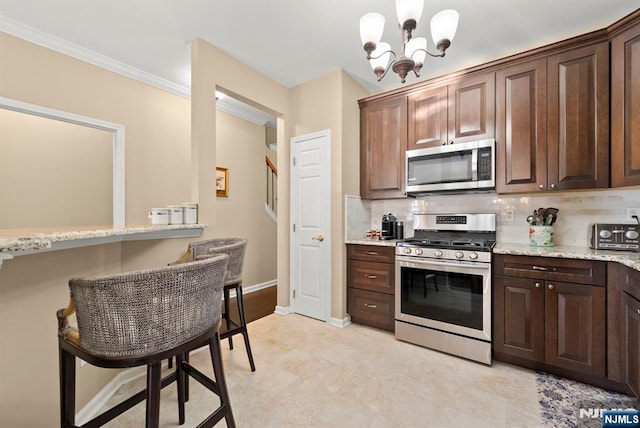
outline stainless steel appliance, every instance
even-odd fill
[[[596,249],[620,250],[635,251],[640,251],[640,224],[625,224],[621,223],[613,224],[607,224],[597,223],[592,225],[591,224],[590,235],[591,248]]]
[[[495,139],[487,139],[471,142],[457,143],[406,151],[406,190],[409,195],[417,195],[450,191],[488,191],[495,188]]]
[[[381,234],[380,239],[385,240],[389,240],[396,239],[396,234],[397,222],[396,217],[390,213],[383,215],[381,225]]]
[[[396,243],[395,278],[395,335],[398,339],[491,365],[491,268],[492,250],[495,245],[495,214],[414,214],[414,236]]]

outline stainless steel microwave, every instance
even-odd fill
[[[490,139],[476,141],[451,144],[406,151],[406,190],[408,195],[416,195],[441,192],[456,191],[489,191],[495,188],[495,139]]]

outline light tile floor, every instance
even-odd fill
[[[490,367],[399,341],[390,333],[354,324],[341,329],[313,319],[293,314],[284,316],[273,314],[249,324],[249,333],[257,370],[251,373],[241,335],[234,338],[234,350],[230,351],[227,343],[223,341],[223,356],[233,412],[238,427],[490,427],[543,427],[538,407],[535,374],[531,371],[496,362]],[[218,405],[217,398],[192,380],[191,385],[191,399],[187,404],[187,427],[194,427]],[[177,397],[175,386],[170,385],[162,391],[161,427],[177,426]],[[144,425],[144,402],[108,424],[107,427],[136,427]],[[212,370],[208,352],[197,352],[191,356],[191,362],[210,375]],[[137,385],[128,385],[111,399],[112,403],[120,401],[119,393],[125,395],[144,384],[142,378]]]

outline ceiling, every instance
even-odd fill
[[[359,18],[367,12],[380,12],[387,18],[383,40],[389,42],[396,51],[401,41],[395,18],[395,2],[390,0],[56,0],[0,0],[0,31],[7,31],[7,23],[25,25],[82,48],[159,77],[188,90],[190,83],[190,40],[201,38],[287,87],[292,87],[341,68],[372,93],[400,86],[398,76],[390,72],[379,84],[368,65],[359,37]],[[428,28],[431,17],[440,10],[452,7],[460,12],[458,31],[444,58],[427,58],[421,78],[432,77],[475,65],[605,27],[638,8],[639,2],[634,0],[433,0],[425,3],[422,20],[418,23],[417,36],[426,36],[432,44]],[[416,81],[411,76],[406,83]]]

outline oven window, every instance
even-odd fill
[[[401,267],[401,313],[406,314],[479,330],[482,330],[483,316],[483,276],[425,269]]]

